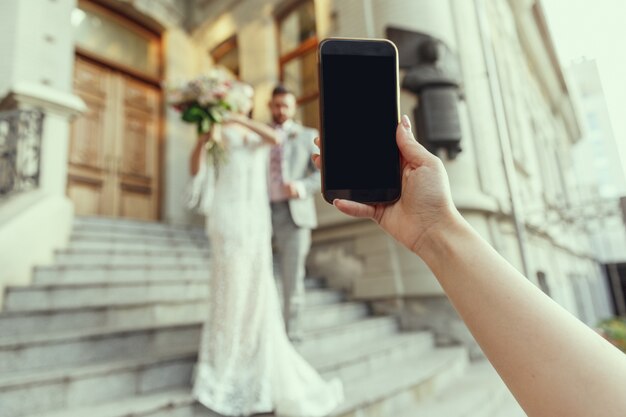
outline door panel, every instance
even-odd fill
[[[77,215],[99,215],[127,217],[151,220],[158,218],[159,137],[160,113],[160,90],[121,73],[103,68],[91,62],[77,57],[74,84],[75,90],[85,101],[89,109],[88,113],[74,122],[71,136],[68,175],[68,196],[74,201]]]
[[[154,209],[152,201],[153,197],[151,189],[148,187],[129,185],[122,185],[121,198],[120,216],[148,220],[153,218],[151,215]]]
[[[82,181],[78,180],[73,182],[72,187],[68,190],[70,199],[75,202],[75,212],[78,214],[88,213],[99,214],[102,195],[100,183],[91,183],[87,181]]]
[[[141,84],[133,80],[125,79],[124,87],[123,139],[120,144],[120,159],[119,186],[121,190],[120,201],[120,210],[125,217],[153,218],[157,215],[158,155],[159,111],[160,107],[159,92],[156,88]],[[142,207],[142,213],[136,213],[137,207]]]
[[[85,102],[88,109],[86,113],[72,123],[68,160],[68,196],[74,201],[76,213],[80,215],[109,215],[105,202],[107,183],[107,170],[111,160],[106,138],[110,121],[109,113],[111,104],[108,89],[111,78],[110,72],[106,70],[81,59],[77,59],[75,67],[74,90]]]

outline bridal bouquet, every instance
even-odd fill
[[[169,104],[181,113],[181,119],[186,122],[195,124],[199,135],[209,133],[213,125],[222,123],[226,114],[231,111],[236,110],[236,104],[241,99],[236,96],[242,92],[235,88],[236,81],[229,71],[217,66],[207,74],[183,83],[178,86],[168,89]],[[225,157],[225,150],[218,134],[208,140],[206,144],[207,154],[207,162],[217,164]]]

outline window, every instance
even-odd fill
[[[155,78],[160,77],[160,43],[158,35],[137,26],[127,19],[114,13],[107,9],[88,2],[80,2],[78,7],[72,11],[71,20],[74,30],[74,35],[77,51],[83,55],[95,57],[102,61],[109,62],[133,72]]]
[[[536,274],[539,287],[546,295],[551,296],[550,289],[547,281],[546,274],[542,271],[537,271]]]
[[[215,64],[225,67],[229,70],[238,78],[240,77],[239,56],[239,50],[236,36],[232,36],[217,46],[210,52]]]
[[[287,9],[277,17],[280,77],[282,83],[296,95],[298,106],[298,112],[297,117],[304,125],[319,128],[318,101],[318,87],[316,54],[317,42],[314,5],[312,1],[308,0],[295,3],[295,5]]]

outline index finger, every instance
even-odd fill
[[[316,154],[312,154],[312,160],[317,169],[321,169],[321,157],[320,155],[315,153]]]
[[[321,155],[318,153],[313,153],[311,158],[313,162],[317,169],[321,169]],[[321,144],[320,139],[321,138],[317,137],[314,139],[314,143],[317,148],[321,150]]]

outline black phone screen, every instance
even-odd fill
[[[324,160],[324,188],[330,190],[400,189],[399,152],[395,140],[395,136],[398,120],[397,95],[397,74],[395,53],[388,56],[337,54],[321,54],[322,96],[322,108]]]

